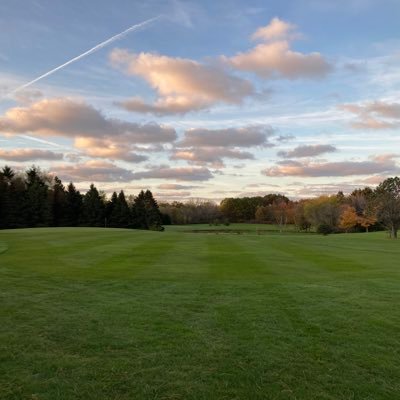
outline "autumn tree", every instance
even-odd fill
[[[347,232],[351,229],[355,227],[359,222],[359,218],[356,212],[355,208],[347,205],[345,205],[342,210],[340,217],[339,223],[339,227]]]
[[[305,203],[304,208],[305,216],[310,223],[316,227],[323,226],[330,227],[331,231],[335,230],[338,226],[340,217],[340,205],[337,196],[321,196],[314,199],[309,200]]]
[[[311,223],[306,216],[305,212],[305,208],[306,200],[300,200],[299,202],[294,205],[293,214],[293,221],[299,231],[306,231],[310,230],[312,224]]]

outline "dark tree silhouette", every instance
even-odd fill
[[[79,191],[78,192],[72,182],[68,186],[67,190],[65,194],[65,226],[78,226],[80,222],[82,217],[83,205],[83,200],[82,196]]]

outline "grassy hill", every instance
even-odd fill
[[[186,228],[171,227],[164,233],[115,229],[71,228],[0,231],[0,399],[108,399],[348,399],[396,399],[400,392],[400,242],[387,240],[385,233],[331,235],[327,237],[312,234],[240,234],[188,233]]]

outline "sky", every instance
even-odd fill
[[[396,0],[363,0],[199,1],[73,0],[1,0],[0,8],[0,163],[21,170],[33,165],[58,176],[65,182],[73,181],[79,189],[86,190],[92,182],[105,191],[122,190],[131,195],[148,188],[161,200],[211,199],[217,201],[227,197],[250,196],[280,193],[296,199],[343,191],[347,193],[358,187],[374,186],[387,177],[400,174],[400,2]]]

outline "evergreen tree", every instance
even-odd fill
[[[24,215],[26,222],[26,226],[31,227],[48,226],[51,219],[50,204],[49,204],[47,179],[41,172],[39,168],[32,166],[26,173],[26,193],[24,201]]]
[[[83,221],[86,226],[100,227],[105,225],[105,205],[102,197],[95,186],[92,183],[88,192],[84,195],[83,202]]]
[[[57,177],[51,178],[34,165],[23,174],[17,174],[9,167],[5,166],[0,171],[0,229],[48,226],[76,226],[80,225],[93,226],[102,226],[107,225],[112,227],[162,230],[162,216],[157,203],[150,190],[142,191],[135,198],[131,196],[127,199],[123,190],[118,195],[115,191],[107,203],[104,194],[98,191],[93,184],[84,196],[77,190],[72,182],[65,188],[61,180]],[[165,220],[170,222],[169,215],[164,215]]]
[[[110,201],[107,202],[106,207],[106,226],[109,227],[117,227],[117,223],[115,220],[115,215],[114,210],[116,209],[118,201],[118,196],[116,192],[114,191],[111,197]]]
[[[65,195],[65,226],[78,226],[81,220],[82,215],[83,201],[82,196],[79,191],[78,192],[72,182],[68,186]]]
[[[52,221],[52,226],[61,226],[65,225],[66,221],[66,195],[65,188],[60,179],[56,176],[54,179],[54,181],[51,193],[51,199]]]
[[[9,209],[9,185],[10,185],[9,181],[5,175],[4,172],[4,167],[3,169],[0,173],[0,229],[5,229],[8,225],[8,221],[7,221],[9,214],[10,210]]]
[[[25,205],[26,199],[26,184],[24,178],[21,176],[14,176],[11,181],[9,187],[8,208],[7,215],[8,219],[7,223],[7,227],[12,228],[22,228],[28,226],[26,218],[26,209]]]
[[[162,225],[161,213],[157,203],[153,196],[151,191],[147,190],[144,194],[145,213],[146,223],[148,229],[155,230],[163,230]]]
[[[146,209],[145,194],[143,190],[135,197],[132,207],[132,223],[131,227],[135,229],[149,229],[148,225],[147,224],[146,213]]]
[[[130,223],[131,216],[128,204],[126,200],[124,192],[123,193],[122,189],[118,196],[116,208],[115,208],[113,217],[116,221],[118,227],[125,228],[129,227]]]

